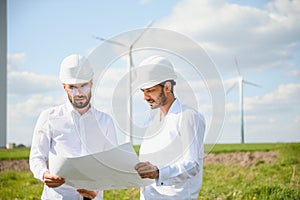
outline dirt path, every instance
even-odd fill
[[[2,171],[11,170],[20,171],[25,170],[29,170],[29,166],[28,159],[23,159],[19,160],[0,160],[0,172]]]
[[[273,163],[277,160],[278,152],[276,151],[272,151],[268,152],[245,152],[227,153],[213,154],[209,154],[205,157],[204,162],[204,164],[239,164],[246,167],[255,165],[259,163]]]
[[[213,154],[209,154],[205,157],[204,161],[204,165],[211,164],[239,164],[246,167],[255,165],[258,163],[271,163],[275,162],[278,155],[278,152],[270,151],[272,152],[245,152],[227,153]],[[29,164],[27,159],[23,159],[21,160],[1,160],[0,163],[0,172],[2,171],[11,170],[20,171],[25,170],[29,170]]]

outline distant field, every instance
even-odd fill
[[[213,148],[210,153],[222,153],[241,152],[246,152],[265,151],[271,151],[281,149],[283,148],[288,144],[284,143],[250,143],[245,144],[217,144],[213,146]],[[205,145],[205,149],[206,149],[212,145]]]
[[[204,166],[203,177],[203,185],[198,200],[208,200],[212,199],[223,200],[261,200],[259,199],[268,200],[278,199],[287,200],[293,200],[300,199],[300,143],[278,143],[274,144],[221,144],[215,145],[211,153],[269,151],[279,151],[277,161],[273,163],[257,162],[255,165],[247,167],[237,164],[212,164]],[[35,180],[29,171],[6,171],[0,173],[0,199],[39,199],[42,189],[43,184]],[[133,188],[131,189],[115,190],[105,191],[105,199],[112,200],[139,200],[139,188]],[[29,149],[21,149],[7,150],[1,149],[0,154],[0,159],[13,159],[28,158],[29,153]],[[138,152],[138,145],[136,148]]]
[[[240,152],[244,152],[265,151],[270,151],[285,148],[283,147],[289,144],[283,143],[254,143],[252,144],[223,144],[209,145],[205,145],[206,152],[209,150],[210,153],[221,153]],[[5,149],[1,149],[0,147],[0,160],[24,159],[27,159],[29,156],[30,148],[25,148]],[[139,151],[139,145],[134,145],[134,148],[138,154]]]
[[[4,160],[21,159],[27,159],[29,156],[30,148],[20,148],[10,149],[6,149],[0,148],[0,160]]]

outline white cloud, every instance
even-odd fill
[[[248,6],[228,3],[223,0],[204,0],[200,1],[188,0],[183,0],[174,8],[172,14],[160,21],[159,26],[175,30],[188,35],[194,38],[202,44],[205,48],[217,61],[223,65],[229,65],[229,61],[225,62],[228,58],[232,62],[233,56],[237,55],[244,67],[255,68],[258,70],[283,66],[287,60],[291,59],[290,55],[299,48],[300,26],[299,27],[300,15],[300,1],[288,1],[278,0],[270,2],[265,8],[261,9]]]
[[[8,108],[10,118],[17,121],[35,117],[43,110],[52,106],[61,104],[65,100],[65,96],[62,96],[57,98],[55,97],[38,94],[39,95],[33,95],[25,101],[14,104],[9,105]]]
[[[8,54],[7,58],[8,60],[8,72],[7,76],[8,94],[11,95],[28,95],[49,92],[54,91],[59,89],[60,83],[57,76],[53,76],[44,74],[39,74],[32,72],[23,71],[21,70],[26,63],[26,53],[16,53],[14,54]]]
[[[300,84],[294,84],[284,84],[280,85],[273,91],[262,96],[250,97],[244,99],[244,124],[246,141],[249,142],[253,141],[268,142],[278,142],[300,141],[299,129],[300,127],[299,121],[300,105],[299,101],[300,97]],[[238,138],[240,137],[240,115],[238,103],[226,103],[226,121],[224,129],[224,135],[222,141],[234,141],[239,142]],[[234,137],[229,139],[228,137]]]
[[[289,76],[296,77],[300,77],[300,69],[295,69],[297,70],[288,71],[286,74]]]
[[[8,120],[8,142],[14,142],[18,144],[23,143],[21,144],[30,145],[31,141],[34,127],[38,116],[43,110],[53,106],[58,105],[66,101],[66,96],[57,97],[47,96],[39,94],[37,95],[33,95],[25,101],[13,104],[8,104],[8,112],[7,116]]]
[[[151,2],[151,0],[139,0],[139,3],[143,5],[145,5]]]
[[[14,54],[8,54],[8,72],[7,76],[8,88],[8,103],[7,107],[8,113],[8,142],[25,143],[23,144],[29,145],[30,143],[34,125],[39,113],[44,109],[62,102],[62,97],[56,97],[62,94],[60,93],[54,93],[59,90],[61,86],[57,76],[53,76],[44,74],[38,74],[33,72],[21,71],[21,70],[26,64],[26,53],[16,53]]]
[[[21,65],[25,63],[26,57],[25,53],[17,53],[13,54],[8,54],[7,57],[7,68],[9,73],[12,70],[17,70],[19,65]]]
[[[38,93],[43,93],[58,90],[61,86],[57,76],[46,75],[42,74],[38,74],[31,72],[12,71],[8,73],[8,90],[9,94],[15,94],[20,95]]]
[[[276,115],[281,116],[289,120],[294,118],[291,116],[299,116],[300,110],[300,105],[299,101],[300,97],[300,84],[283,84],[278,86],[278,88],[274,91],[267,93],[262,96],[257,96],[244,98],[244,109],[245,115],[252,115],[248,118],[255,119],[254,115],[260,116],[264,116],[270,119]],[[233,115],[239,114],[239,104],[230,102],[226,104],[226,109],[229,115],[235,114]]]
[[[238,58],[241,67],[263,70],[281,67],[297,66],[296,62],[291,59],[299,54],[300,28],[299,24],[300,18],[300,1],[273,0],[264,7],[260,8],[228,3],[224,0],[182,0],[173,10],[171,15],[163,19],[155,25],[188,35],[200,43],[215,61],[218,66],[223,68],[230,66],[232,71],[234,68],[234,55]],[[9,130],[10,138],[20,138],[15,135],[22,135],[26,140],[31,137],[35,121],[40,111],[51,106],[64,102],[65,96],[57,98],[49,92],[60,91],[59,77],[27,71],[21,71],[26,61],[26,53],[8,54],[8,86],[9,98],[14,97],[26,96],[25,101],[16,103],[9,102],[8,110]],[[294,134],[299,132],[299,119],[300,107],[298,101],[300,97],[300,84],[287,84],[278,86],[276,90],[261,96],[245,98],[245,131],[257,139],[264,133],[269,135],[287,133],[285,137],[289,137],[288,132]],[[99,90],[95,91],[95,103],[106,111],[111,111],[111,98],[116,85],[127,69],[125,59],[112,64],[119,67],[110,67],[101,80],[101,84],[97,86]],[[209,117],[212,109],[209,96],[204,85],[192,80],[190,85],[201,102],[200,108]],[[227,133],[239,133],[239,106],[238,102],[226,104],[229,128]],[[295,77],[300,76],[300,71],[296,69],[286,73],[286,75]],[[235,78],[224,81],[226,91],[236,79]],[[151,0],[140,0],[140,4],[146,4]],[[135,62],[139,57],[139,53],[135,54]],[[12,139],[15,143],[19,141]]]
[[[289,111],[294,109],[294,107],[299,107],[300,91],[300,84],[281,84],[283,85],[279,85],[277,89],[273,92],[268,93],[260,97],[259,96],[248,98],[245,99],[245,103],[246,103],[253,106],[254,107],[258,107],[258,105],[260,109],[272,108],[277,111],[281,108],[284,110]]]

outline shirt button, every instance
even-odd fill
[[[163,182],[161,182],[161,185],[163,185]]]

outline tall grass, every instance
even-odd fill
[[[276,162],[271,164],[260,162],[253,166],[245,167],[235,164],[223,164],[205,165],[203,173],[203,185],[199,194],[198,200],[208,200],[212,199],[223,200],[275,200],[279,199],[286,200],[293,200],[300,199],[300,143],[291,143],[287,144],[268,144],[222,145],[215,145],[213,152],[221,153],[222,152],[247,151],[271,151],[276,150],[280,152]],[[16,171],[0,172],[0,199],[39,199],[42,191],[43,184],[34,179],[29,171],[16,172]],[[132,188],[120,190],[109,190],[104,193],[105,199],[112,200],[139,200],[139,188]],[[138,146],[136,150],[138,151]]]

